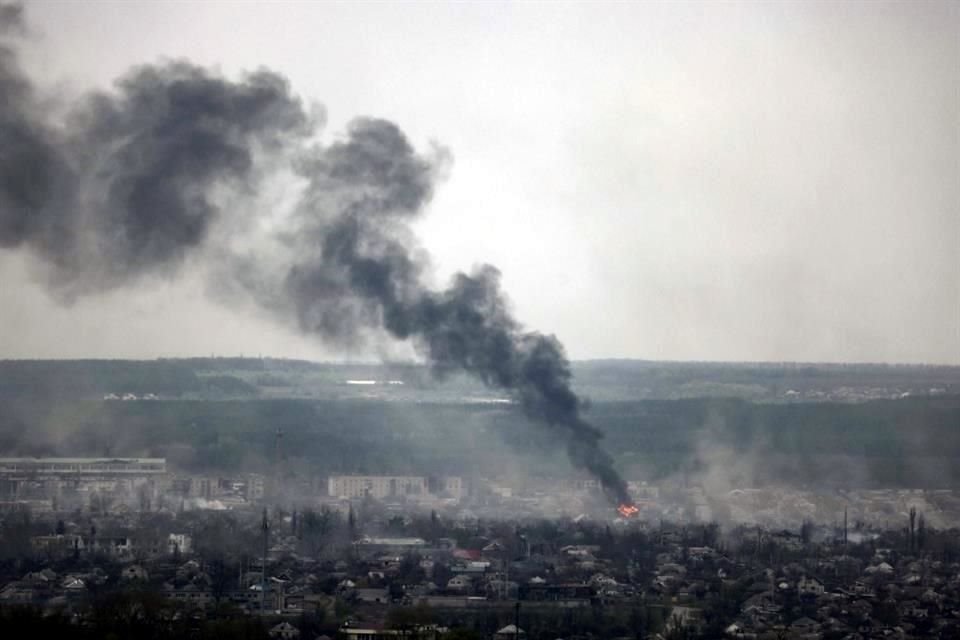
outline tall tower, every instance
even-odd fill
[[[261,586],[260,613],[261,617],[264,615],[266,591],[267,587],[267,561],[269,545],[269,524],[266,506],[263,510],[261,530],[263,535],[262,564],[261,567]]]
[[[282,445],[282,441],[284,433],[281,427],[277,427],[275,434],[275,447],[271,482],[272,486],[271,494],[271,499],[275,507],[280,500],[282,493],[281,489],[282,479],[282,471],[284,460]]]
[[[845,507],[844,510],[843,538],[843,540],[845,551],[848,543],[848,518],[847,507]]]

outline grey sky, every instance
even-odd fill
[[[424,150],[433,139],[448,147],[456,160],[418,228],[442,284],[450,273],[485,261],[499,266],[518,317],[531,327],[558,335],[573,358],[610,357],[710,360],[895,361],[960,363],[960,3],[472,3],[33,3],[26,5],[31,32],[22,63],[49,89],[66,98],[93,86],[104,87],[133,64],[178,57],[217,67],[230,76],[264,65],[289,77],[296,93],[326,106],[330,138],[357,114],[393,119]],[[33,282],[25,256],[0,252],[0,357],[120,357],[253,353],[303,357],[391,355],[404,352],[380,343],[374,353],[336,353],[251,314],[236,313],[209,302],[197,277],[88,298],[64,308]]]

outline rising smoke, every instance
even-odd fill
[[[0,47],[0,220],[0,248],[27,250],[42,260],[49,289],[63,300],[177,274],[191,260],[213,261],[219,283],[284,320],[294,318],[300,330],[340,344],[357,341],[372,329],[412,343],[440,375],[461,369],[516,398],[530,419],[554,429],[564,439],[572,464],[595,475],[612,501],[629,502],[626,487],[600,443],[602,434],[583,419],[581,399],[570,389],[571,372],[561,344],[553,337],[527,331],[511,315],[494,266],[484,266],[456,275],[447,290],[435,291],[423,284],[428,262],[409,225],[423,210],[450,158],[442,148],[419,154],[395,124],[367,117],[353,121],[342,139],[325,146],[316,142],[320,121],[292,92],[283,76],[260,70],[236,83],[186,62],[137,67],[115,83],[113,91],[86,95],[59,117],[45,110],[32,83],[20,69],[13,45]],[[231,215],[241,216],[229,203],[256,199],[256,189],[270,179],[289,178],[291,168],[302,194],[290,214],[280,217],[270,214],[271,225],[229,224]],[[0,6],[0,35],[16,36],[23,26],[20,6]]]

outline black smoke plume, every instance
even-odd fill
[[[123,285],[143,275],[173,272],[193,250],[206,241],[211,225],[220,212],[214,198],[215,189],[244,189],[253,178],[254,156],[259,149],[273,150],[310,131],[310,121],[282,76],[261,70],[236,83],[186,63],[138,67],[118,81],[112,93],[96,93],[83,97],[58,123],[37,99],[34,88],[18,66],[14,48],[0,48],[0,227],[0,247],[27,247],[47,261],[51,282],[66,296]],[[0,33],[18,31],[21,25],[19,7],[6,5],[0,12]]]
[[[112,91],[87,94],[59,116],[44,109],[32,84],[19,67],[15,47],[4,44],[0,54],[0,248],[23,248],[42,259],[51,289],[66,299],[160,276],[174,277],[189,260],[213,261],[218,281],[285,320],[293,318],[301,330],[340,344],[362,340],[372,330],[413,343],[439,375],[460,369],[513,396],[532,420],[555,430],[562,437],[574,466],[592,473],[615,502],[630,502],[625,485],[600,443],[602,434],[583,419],[581,399],[571,390],[571,371],[562,346],[554,337],[527,331],[512,317],[495,268],[487,265],[456,275],[448,288],[437,292],[424,284],[428,259],[415,240],[409,224],[422,212],[450,158],[442,148],[419,154],[396,124],[366,117],[352,122],[343,138],[326,146],[316,143],[319,124],[279,75],[261,70],[235,82],[183,61],[135,68],[117,82]],[[255,199],[258,186],[271,179],[287,179],[303,192],[292,213],[273,220],[268,233],[256,225],[231,225],[232,202]],[[23,29],[19,6],[0,6],[0,36],[15,37]]]

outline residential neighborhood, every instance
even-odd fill
[[[167,509],[32,514],[26,505],[3,512],[0,575],[0,617],[32,610],[44,624],[58,623],[80,630],[97,624],[99,608],[141,599],[133,620],[203,634],[221,622],[245,619],[251,630],[275,638],[504,638],[577,638],[951,638],[960,633],[960,530],[934,528],[914,509],[903,522],[885,529],[850,520],[843,527],[806,521],[797,528],[617,518],[480,518],[463,509],[401,511],[369,496],[319,508]]]

